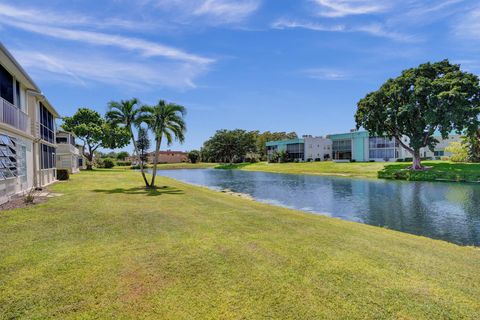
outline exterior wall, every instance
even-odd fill
[[[320,161],[328,160],[332,158],[332,140],[321,137],[316,137],[304,136],[304,149],[305,147],[304,155],[305,153],[304,160],[307,161],[310,159],[313,161],[316,159],[320,159]]]
[[[266,143],[267,153],[268,160],[272,158],[271,157],[274,152],[278,152],[287,151],[289,145],[305,144],[305,140],[303,138],[299,138],[297,139],[280,140],[276,141],[270,141]],[[300,160],[304,161],[304,156],[302,156]],[[305,152],[305,148],[303,148],[302,152]]]
[[[0,127],[0,135],[5,135],[14,138],[16,141],[16,147],[17,169],[20,165],[25,167],[24,172],[18,171],[19,172],[18,176],[5,179],[0,179],[0,204],[7,202],[11,196],[25,192],[33,187],[33,144],[32,140],[26,138],[18,135],[8,130],[2,129]]]
[[[160,152],[158,156],[158,163],[177,163],[188,162],[188,153],[184,152],[176,151],[160,151]],[[152,152],[147,155],[147,162],[151,164],[154,162],[155,157],[155,153]]]
[[[56,169],[64,169],[69,171],[69,173],[77,173],[80,171],[79,164],[79,160],[81,156],[79,150],[75,144],[75,137],[71,134],[66,132],[59,131],[57,134],[56,164]],[[63,138],[67,140],[66,142],[58,142],[59,138]]]
[[[335,141],[351,141],[351,155],[350,159],[343,159],[346,161],[351,160],[360,161],[358,162],[364,161],[368,161],[368,140],[369,136],[368,132],[364,131],[355,131],[350,133],[336,134],[329,135],[326,137],[332,141],[332,151],[334,147]],[[332,152],[333,160],[338,160],[338,156]]]

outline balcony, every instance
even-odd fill
[[[67,143],[57,143],[57,154],[65,154],[80,155],[79,149],[72,145]]]
[[[13,127],[26,133],[28,133],[28,129],[29,119],[28,115],[12,104],[4,99],[0,97],[0,123],[4,123],[9,125]]]

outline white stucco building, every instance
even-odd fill
[[[4,46],[0,42],[0,204],[6,202],[13,195],[27,191],[34,187],[39,188],[46,186],[56,180],[55,120],[59,115],[31,78]]]

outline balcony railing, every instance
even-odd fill
[[[28,133],[28,127],[29,119],[28,115],[12,104],[4,99],[0,97],[0,122],[5,123],[14,127],[15,128]]]
[[[80,154],[79,149],[72,145],[67,143],[57,143],[57,153],[60,154],[64,154],[68,153],[76,155],[78,155]]]

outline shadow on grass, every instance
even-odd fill
[[[105,189],[96,189],[92,191],[99,193],[112,194],[120,194],[139,195],[154,196],[158,196],[166,194],[171,195],[181,195],[185,193],[181,190],[173,187],[164,186],[162,187],[150,188],[142,187],[138,187],[126,189],[125,188]]]

